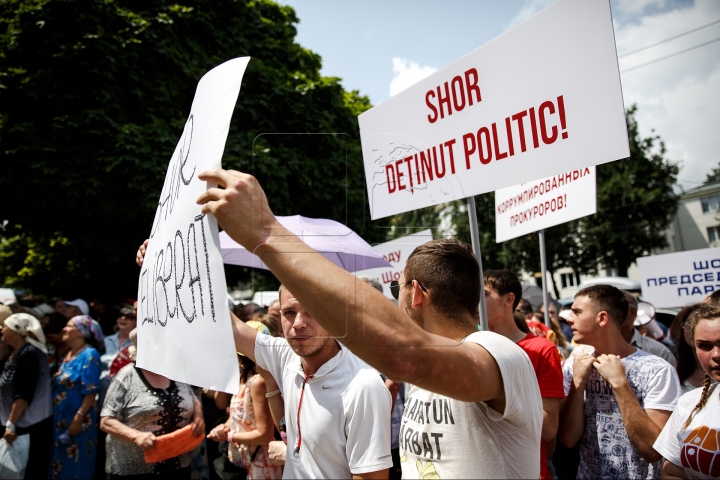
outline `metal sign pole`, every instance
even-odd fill
[[[488,331],[488,323],[484,287],[484,278],[481,253],[477,217],[476,206],[475,201],[473,196],[466,198],[467,204],[470,228],[472,247],[478,261],[481,284],[480,301],[479,309],[481,326],[483,331]]]
[[[538,231],[539,237],[539,242],[541,266],[542,289],[544,316],[545,326],[551,327],[548,305],[547,273],[545,241],[545,233],[544,228]]]

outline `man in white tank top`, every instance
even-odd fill
[[[542,401],[532,365],[522,349],[509,340],[493,332],[477,332],[479,296],[482,288],[477,261],[468,245],[456,240],[435,240],[417,248],[409,258],[397,288],[399,309],[374,288],[338,267],[305,244],[277,221],[257,180],[247,174],[219,169],[202,173],[199,178],[223,187],[209,189],[198,200],[206,214],[213,214],[230,237],[260,257],[275,275],[322,327],[359,357],[392,379],[415,385],[408,393],[400,439],[403,476],[409,478],[539,478]]]

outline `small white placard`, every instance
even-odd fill
[[[708,248],[681,252],[643,257],[636,259],[641,278],[642,292],[643,299],[651,303],[656,307],[661,308],[680,307],[695,303],[701,302],[704,298],[720,288],[720,248]]]
[[[593,166],[578,169],[550,177],[495,191],[496,242],[498,243],[596,213],[596,170]]]

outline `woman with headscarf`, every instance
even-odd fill
[[[95,396],[99,392],[101,366],[98,348],[103,339],[101,326],[90,317],[83,314],[70,318],[63,330],[62,340],[69,346],[69,350],[63,360],[58,372],[53,379],[53,415],[55,424],[52,477],[62,479],[91,478],[94,472],[97,443],[97,418],[95,410]]]
[[[26,313],[11,314],[5,321],[2,331],[2,341],[14,350],[0,373],[0,420],[4,427],[3,438],[9,443],[13,443],[19,435],[30,434],[29,460],[25,472],[25,479],[46,478],[50,461],[52,434],[52,417],[50,381],[49,370],[45,347],[45,340],[40,322],[33,316]]]
[[[108,389],[101,413],[100,427],[107,434],[105,471],[109,480],[121,479],[125,477],[162,480],[189,480],[191,476],[191,462],[200,450],[199,446],[193,450],[159,462],[146,463],[144,452],[156,445],[158,436],[170,434],[191,424],[192,434],[197,437],[203,434],[205,430],[201,403],[190,386],[138,367],[134,363],[137,350],[137,330],[133,330],[129,336],[133,344],[128,347],[128,354],[133,362],[120,369]]]

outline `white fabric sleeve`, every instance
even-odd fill
[[[391,451],[391,410],[392,402],[390,392],[385,386],[380,376],[368,367],[360,371],[350,384],[352,386],[344,392],[343,397],[346,437],[346,455],[351,473],[357,475],[386,469],[393,466]]]
[[[259,367],[268,371],[273,377],[281,390],[283,389],[282,374],[286,364],[294,353],[286,340],[259,333],[256,337],[255,348],[255,362]]]
[[[644,399],[643,408],[648,409],[670,411],[674,411],[679,397],[681,396],[681,388],[677,374],[674,368],[666,362],[662,362],[665,363],[664,367],[649,379],[647,390],[647,394]]]
[[[563,374],[563,378],[564,392],[566,397],[568,396],[572,385],[573,371],[574,360],[575,356],[571,356],[567,359],[562,368]]]
[[[685,420],[684,416],[679,410],[675,410],[671,415],[652,447],[667,460],[671,462],[677,466],[682,467],[680,455],[681,451],[681,446],[678,437],[678,432],[680,431],[681,423]]]

